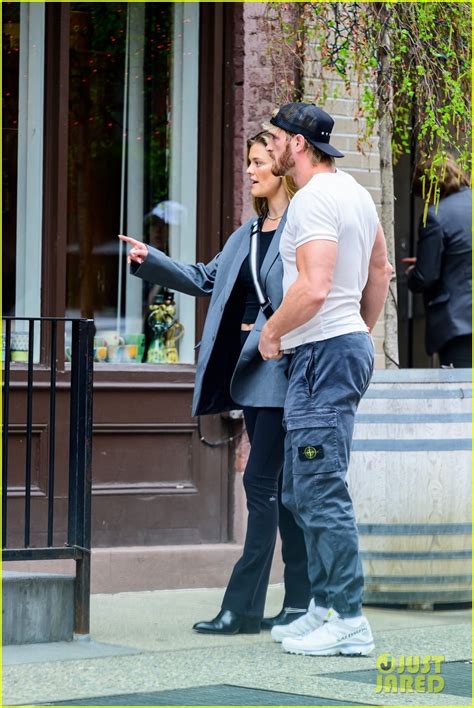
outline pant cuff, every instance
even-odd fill
[[[343,619],[356,617],[362,615],[362,606],[360,606],[356,608],[353,607],[349,609],[338,609],[338,608],[334,606],[333,608]]]
[[[297,598],[291,597],[284,597],[283,607],[300,608],[307,610],[311,597],[301,597]]]

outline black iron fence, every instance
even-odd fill
[[[89,634],[91,526],[91,468],[93,353],[94,321],[88,319],[3,317],[3,408],[2,453],[3,473],[2,496],[2,557],[4,561],[59,559],[73,559],[76,563],[74,632],[79,635]],[[47,431],[48,439],[47,466],[40,471],[41,480],[46,480],[41,491],[42,501],[47,496],[47,504],[35,509],[34,528],[32,532],[32,470],[44,461],[33,460],[34,404],[38,390],[34,378],[41,378],[42,390],[49,392]],[[58,476],[57,447],[57,404],[59,383],[68,396],[68,421],[61,420],[61,435],[68,429],[69,451],[66,472],[62,461],[60,471],[62,487],[66,473],[67,524],[61,523],[61,529],[55,527],[55,491]],[[23,461],[19,461],[17,448],[13,461],[9,456],[13,431],[24,434],[24,483],[17,485]],[[26,409],[19,420],[18,406],[11,421],[11,403],[19,388],[26,397]],[[18,515],[22,512],[18,504],[23,496],[22,533],[18,533]],[[62,345],[66,330],[71,338],[66,357]],[[14,494],[9,487],[9,480],[15,476]],[[10,530],[13,513],[15,517],[15,531]],[[35,538],[45,539],[47,543],[35,544]],[[45,530],[41,533],[36,533],[39,526]],[[14,510],[10,508],[15,501]]]

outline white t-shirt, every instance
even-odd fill
[[[280,240],[280,252],[284,266],[283,289],[284,295],[297,278],[296,251],[298,247],[312,240],[328,240],[336,242],[338,246],[332,286],[327,299],[317,314],[304,324],[291,331],[282,337],[282,349],[286,350],[309,342],[318,341],[353,332],[368,330],[360,314],[360,299],[368,277],[368,268],[379,220],[372,197],[352,176],[338,169],[335,173],[322,173],[314,175],[306,185],[296,193],[289,205],[286,224]]]

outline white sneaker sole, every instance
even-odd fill
[[[287,635],[281,638],[277,638],[271,637],[274,642],[279,643],[281,644],[284,640],[289,639],[300,639],[302,638],[313,631],[315,630],[310,629],[312,630],[308,630],[308,632],[304,634],[292,635]]]
[[[308,649],[288,648],[283,647],[285,652],[298,655],[321,656],[332,656],[336,655],[357,656],[367,656],[372,653],[375,647],[374,642],[366,645],[346,645],[339,647],[332,647],[312,650]]]

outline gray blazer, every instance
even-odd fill
[[[211,298],[200,345],[193,400],[193,415],[209,414],[240,407],[283,407],[287,386],[288,357],[284,356],[280,361],[263,361],[257,349],[261,330],[266,321],[265,315],[260,311],[255,324],[243,347],[240,351],[240,325],[244,304],[235,287],[237,278],[242,264],[249,252],[251,226],[255,217],[245,223],[230,236],[220,253],[207,264],[199,263],[195,265],[184,264],[170,258],[160,251],[149,246],[149,254],[142,265],[131,264],[131,273],[150,282],[194,296],[210,296]],[[281,221],[264,259],[260,273],[262,283],[275,309],[281,304],[283,268],[279,253],[279,242],[286,218],[286,213]]]

